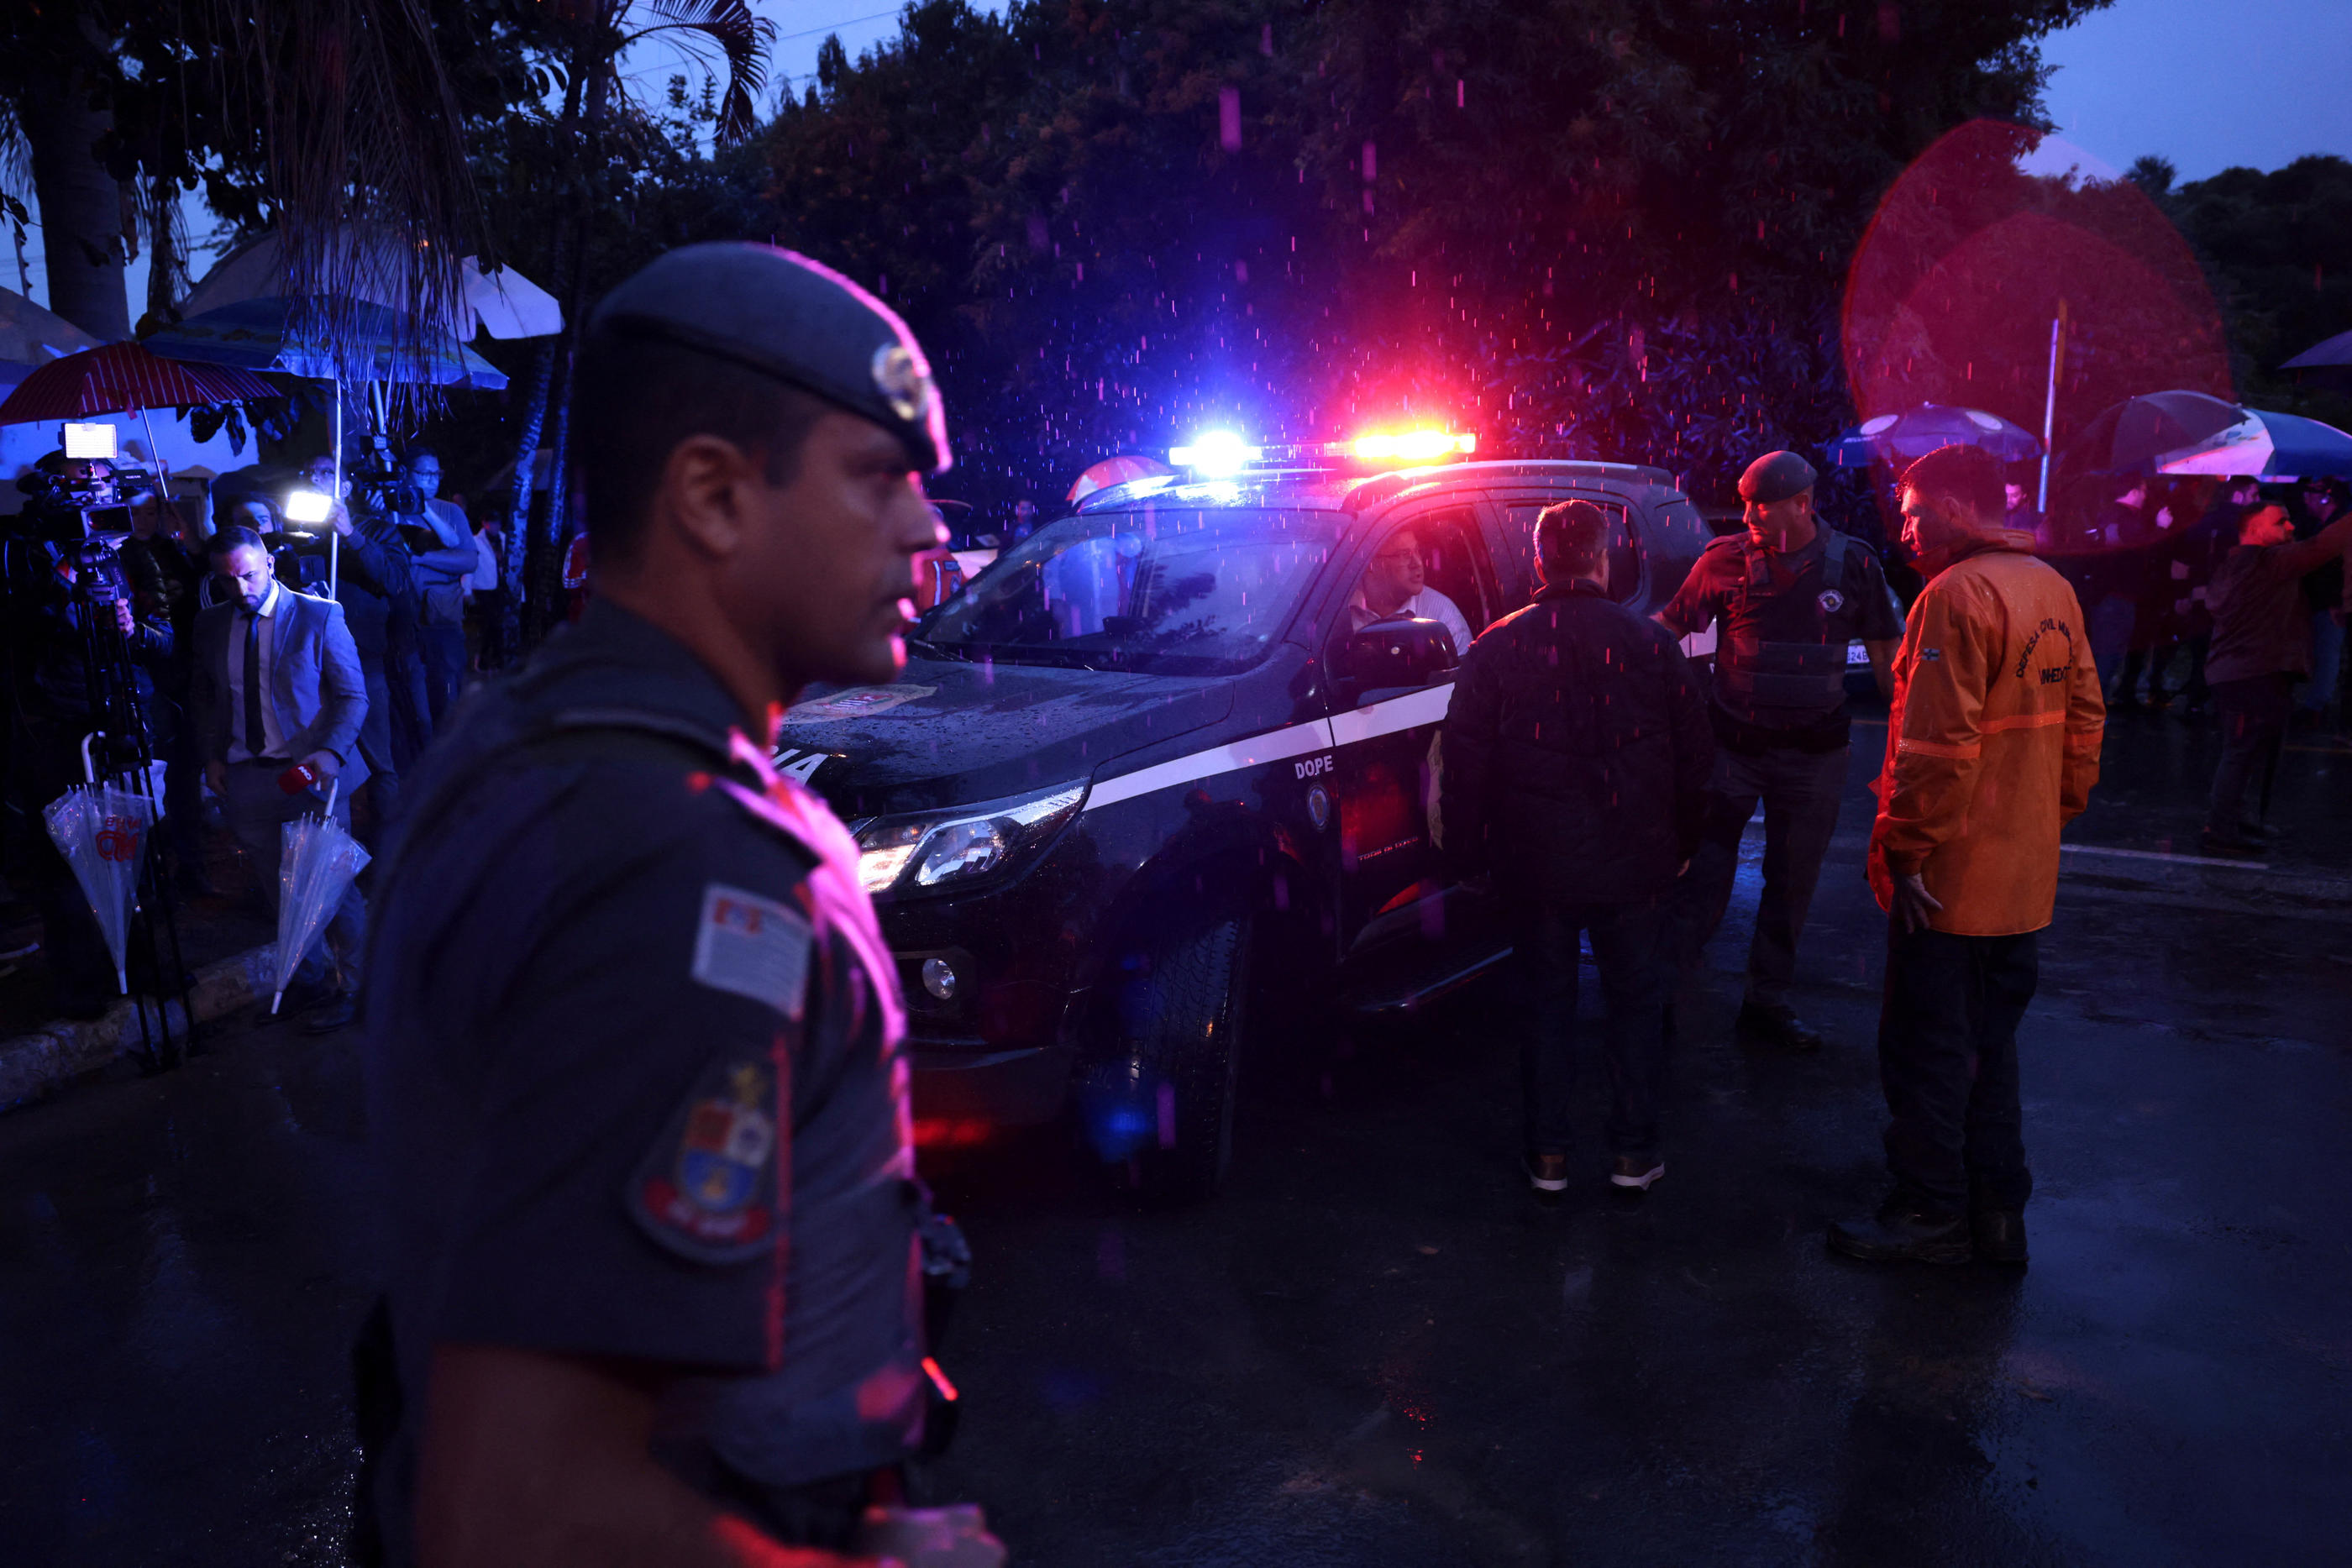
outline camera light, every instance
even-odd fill
[[[118,455],[116,426],[102,423],[67,423],[62,425],[62,444],[66,459],[113,461]]]
[[[324,492],[314,489],[296,489],[287,496],[283,509],[286,519],[290,522],[305,524],[325,523],[331,512],[332,501]]]

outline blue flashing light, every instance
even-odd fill
[[[1228,431],[1210,431],[1199,435],[1192,444],[1171,449],[1171,462],[1202,476],[1214,478],[1229,477],[1265,456],[1262,448],[1245,444],[1238,434]]]

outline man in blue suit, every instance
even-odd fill
[[[273,904],[278,893],[282,824],[299,815],[319,810],[332,792],[335,819],[348,829],[351,797],[369,773],[357,739],[368,708],[365,680],[341,605],[298,592],[276,580],[273,561],[257,533],[242,526],[225,528],[210,542],[210,561],[229,590],[225,601],[202,611],[195,624],[190,706],[204,752],[207,779],[223,803],[228,825],[253,859]],[[304,1028],[318,1034],[342,1027],[353,1017],[365,913],[361,894],[350,889],[324,932],[333,968],[317,950],[306,954],[287,999],[312,1011]],[[309,769],[310,780],[289,791],[284,783],[297,768]]]

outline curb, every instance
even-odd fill
[[[138,1051],[142,1029],[131,999],[121,998],[99,1019],[84,1021],[60,1019],[37,1030],[0,1040],[0,1113],[46,1097],[79,1077]],[[275,943],[266,944],[195,969],[189,998],[197,1024],[214,1021],[268,995],[274,977]],[[164,1004],[173,1032],[186,1028],[185,1012],[176,997]]]

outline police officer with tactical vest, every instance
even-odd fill
[[[1765,817],[1764,880],[1736,1033],[1747,1043],[1799,1051],[1819,1049],[1822,1038],[1790,1005],[1795,952],[1839,813],[1850,742],[1844,685],[1848,643],[1864,643],[1883,695],[1891,694],[1891,659],[1902,634],[1901,620],[1873,551],[1818,522],[1813,512],[1814,469],[1798,454],[1780,450],[1754,461],[1739,481],[1746,528],[1711,542],[1658,621],[1680,636],[1718,627],[1710,714],[1718,743],[1704,838],[1675,890],[1674,922],[1685,980],[1723,918],[1734,881],[1741,836],[1760,800]]]
[[[423,1568],[877,1563],[986,1568],[1003,1560],[973,1511],[908,1508],[905,1461],[937,1440],[954,1391],[932,1356],[926,1287],[969,1260],[914,1176],[900,994],[845,830],[818,800],[770,765],[775,726],[806,681],[887,682],[901,665],[914,555],[940,542],[921,477],[949,465],[942,414],[920,348],[887,308],[826,268],[766,245],[704,245],[670,253],[613,290],[586,326],[574,402],[580,479],[594,543],[595,600],[516,674],[467,700],[426,761],[383,881],[367,1020],[368,1112],[384,1209],[386,1302],[362,1347],[362,1561]]]

